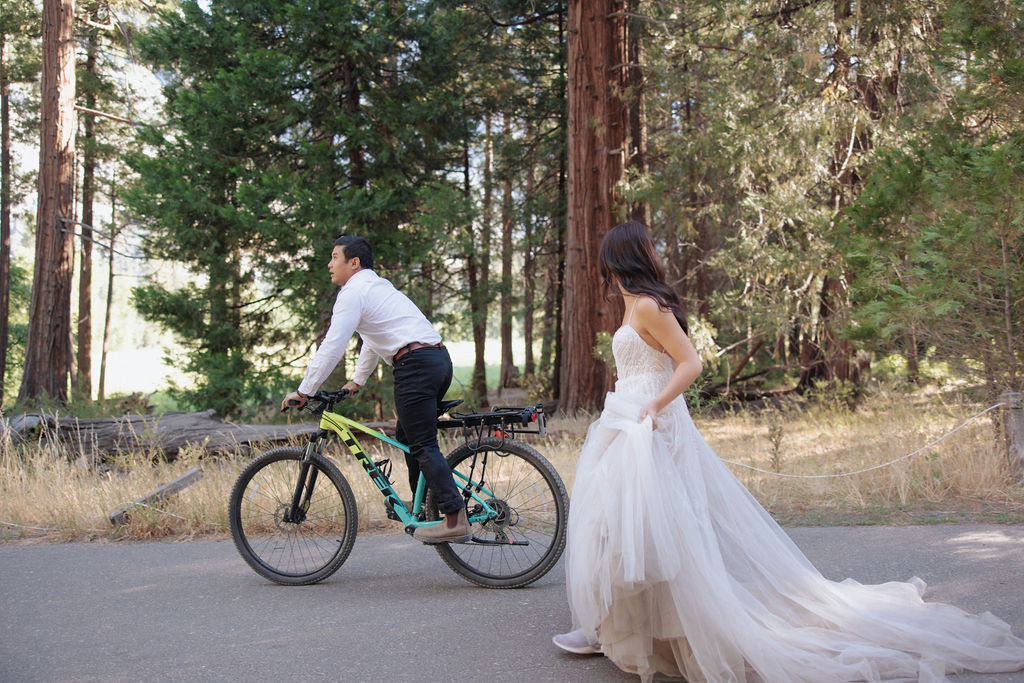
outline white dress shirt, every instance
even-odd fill
[[[343,356],[353,332],[358,333],[363,342],[352,381],[363,386],[381,358],[392,365],[395,353],[403,347],[414,342],[436,344],[441,342],[441,337],[424,315],[409,298],[400,292],[388,281],[369,269],[363,269],[352,275],[337,295],[328,332],[309,364],[298,390],[305,395],[314,394],[331,373]]]

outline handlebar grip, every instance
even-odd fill
[[[293,400],[285,403],[281,411],[282,413],[286,412],[290,408],[301,408],[306,402],[300,402]]]

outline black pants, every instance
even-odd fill
[[[410,447],[410,451],[406,456],[411,490],[415,493],[420,472],[423,473],[428,488],[433,491],[439,511],[444,514],[456,512],[466,504],[452,476],[451,470],[439,448],[436,428],[438,407],[452,381],[452,363],[445,347],[424,347],[405,353],[394,365],[395,406],[397,415],[396,438]]]

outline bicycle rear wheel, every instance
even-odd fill
[[[302,449],[286,447],[266,451],[243,469],[234,486],[229,500],[229,523],[234,542],[243,559],[260,575],[274,582],[289,585],[305,585],[320,581],[334,573],[347,558],[354,544],[358,520],[355,500],[349,484],[334,464],[316,453],[304,467]],[[293,509],[293,497],[301,476],[303,496],[298,510]]]
[[[474,491],[499,513],[497,518],[471,525],[472,540],[464,544],[439,544],[435,548],[443,560],[453,571],[472,583],[492,588],[515,588],[528,585],[546,574],[557,562],[565,547],[569,496],[557,472],[541,454],[522,442],[490,437],[472,445],[464,444],[453,450],[447,459],[452,469],[472,479]],[[429,519],[439,519],[436,503],[428,495],[427,510]],[[468,511],[471,517],[482,507],[471,498]],[[456,481],[460,488],[465,487],[465,480],[457,476]]]

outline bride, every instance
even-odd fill
[[[1007,624],[990,614],[972,615],[950,605],[922,601],[925,584],[919,579],[874,585],[826,580],[721,461],[697,431],[681,394],[701,372],[701,362],[687,335],[677,296],[664,282],[663,270],[647,228],[633,221],[613,228],[604,239],[600,255],[602,275],[610,291],[625,300],[624,322],[612,339],[618,379],[599,419],[590,427],[578,465],[569,519],[566,570],[568,599],[575,631],[554,636],[555,645],[577,654],[602,652],[619,667],[648,681],[657,671],[695,681],[765,681],[770,683],[902,680],[939,681],[957,671],[1002,672],[1024,669],[1024,641],[1014,636]]]

